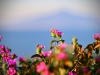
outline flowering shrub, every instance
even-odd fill
[[[72,38],[72,43],[73,52],[69,52],[67,48],[68,46],[65,41],[62,37],[63,33],[53,28],[49,31],[51,32],[51,36],[53,39],[50,43],[50,49],[47,51],[43,51],[44,48],[45,50],[45,46],[41,45],[37,45],[36,48],[36,54],[35,54],[31,56],[32,60],[27,59],[21,56],[22,57],[19,57],[15,54],[11,54],[11,49],[3,45],[0,45],[0,75],[100,75],[100,55],[97,54],[99,54],[100,46],[100,34],[95,34],[93,37],[96,41],[91,44],[89,44],[85,47],[87,48],[83,48],[81,44],[78,43],[78,39],[75,37]],[[99,55],[96,57],[93,56],[93,51],[95,51],[95,54]],[[0,41],[2,40],[2,36],[0,36]],[[18,58],[18,61],[15,60]],[[16,65],[19,64],[20,66]]]

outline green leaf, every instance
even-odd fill
[[[7,69],[7,64],[5,63],[2,64],[2,68],[5,72]]]

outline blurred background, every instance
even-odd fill
[[[38,44],[47,46],[46,47],[45,50],[49,50],[50,45],[49,47],[50,42],[52,39],[50,33],[50,29],[53,28],[57,29],[63,32],[64,33],[63,38],[65,41],[66,39],[66,43],[70,45],[72,41],[72,37],[76,37],[78,38],[78,42],[84,46],[82,47],[86,47],[86,45],[94,42],[93,35],[97,33],[100,33],[100,0],[0,0],[0,34],[3,38],[0,44],[7,46],[12,49],[12,53],[16,53],[19,56],[26,56],[30,57],[31,55],[35,54],[36,45]]]

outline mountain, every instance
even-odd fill
[[[93,39],[93,35],[100,32],[99,25],[99,24],[98,20],[92,17],[87,16],[83,16],[76,14],[69,13],[65,12],[58,12],[58,13],[46,15],[42,15],[41,17],[35,18],[31,16],[31,17],[26,19],[22,19],[20,22],[13,25],[12,26],[11,28],[14,30],[18,29],[18,31],[4,31],[0,32],[0,36],[1,34],[3,37],[3,38],[0,44],[6,45],[7,46],[11,48],[12,49],[12,53],[17,53],[19,57],[20,56],[24,56],[22,55],[30,56],[35,53],[36,45],[38,44],[47,46],[45,50],[49,50],[50,41],[52,40],[50,33],[50,30],[52,27],[57,29],[63,32],[64,33],[63,38],[66,42],[67,44],[71,44],[72,40],[72,36],[73,38],[74,36],[78,38],[78,42],[84,46],[82,47],[86,47],[86,45],[94,42],[95,40]],[[7,28],[8,29],[11,27]]]
[[[76,29],[81,30],[99,30],[100,25],[99,27],[100,22],[97,20],[98,19],[93,17],[87,16],[86,16],[75,14],[70,13],[66,12],[58,12],[58,13],[46,15],[42,15],[42,16],[36,18],[32,17],[32,16],[26,19],[24,19],[16,25],[14,25],[18,28],[19,27],[17,27],[18,24],[20,28],[19,29],[25,30],[23,29],[30,31],[39,30],[46,31],[53,27],[57,29],[70,30],[78,30]]]

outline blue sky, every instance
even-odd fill
[[[49,48],[49,44],[50,40],[52,40],[50,36],[50,30],[51,28],[55,28],[65,33],[63,37],[69,45],[71,42],[71,38],[75,36],[79,39],[79,42],[83,44],[84,48],[88,43],[92,43],[94,40],[92,35],[100,32],[100,8],[99,10],[100,4],[99,6],[100,1],[98,0],[6,0],[4,1],[0,1],[0,7],[1,5],[0,12],[1,10],[0,25],[0,35],[4,36],[3,37],[1,44],[3,44],[9,47],[16,53],[19,55],[31,55],[35,53],[35,46],[38,44],[42,44],[47,46],[46,49],[47,51]]]

